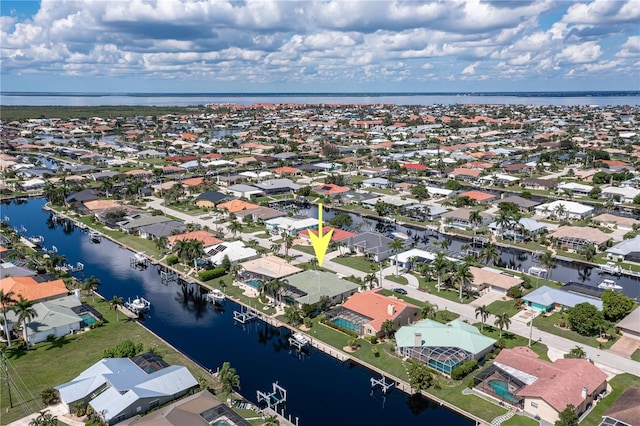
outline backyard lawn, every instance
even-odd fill
[[[364,256],[350,256],[346,257],[337,257],[331,260],[334,262],[357,270],[367,273],[374,271],[378,271],[379,266],[375,263],[370,261]]]
[[[630,387],[636,387],[640,386],[640,377],[627,373],[616,375],[609,383],[612,388],[612,390],[603,400],[598,403],[584,420],[579,424],[582,426],[599,426],[602,420],[602,416],[607,410],[620,396],[624,391]]]

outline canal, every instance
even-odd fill
[[[242,326],[234,323],[232,313],[238,306],[227,300],[225,312],[216,311],[193,295],[192,288],[175,284],[162,285],[157,268],[152,267],[142,270],[131,268],[128,263],[132,253],[105,239],[99,244],[91,242],[87,234],[71,227],[64,227],[48,221],[49,214],[42,210],[45,199],[32,200],[0,204],[0,217],[8,217],[12,227],[27,229],[27,236],[42,235],[47,249],[55,245],[59,254],[65,254],[69,263],[83,262],[84,270],[77,278],[82,279],[92,275],[100,279],[102,283],[98,291],[107,300],[116,295],[127,299],[142,295],[152,303],[150,314],[144,321],[145,326],[207,369],[214,370],[227,360],[237,370],[241,380],[241,394],[255,403],[257,390],[270,390],[273,382],[278,381],[288,392],[286,413],[294,418],[299,417],[301,426],[328,425],[422,425],[426,423],[456,425],[472,425],[470,421],[426,399],[410,397],[396,390],[384,396],[378,391],[372,392],[369,381],[372,375],[367,369],[350,363],[341,363],[330,357],[314,350],[310,354],[301,355],[288,347],[286,332],[259,322]]]

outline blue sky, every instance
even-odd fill
[[[497,91],[640,90],[640,8],[638,0],[557,1],[551,0],[455,0],[410,2],[386,0],[288,1],[102,0],[0,1],[1,91],[100,92],[442,92]]]

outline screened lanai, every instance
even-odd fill
[[[404,347],[401,349],[402,355],[407,356],[429,366],[430,367],[445,374],[450,375],[452,370],[465,362],[474,358],[473,354],[457,347],[431,347],[423,346],[421,347]]]
[[[371,321],[373,319],[343,307],[339,307],[326,312],[326,320],[340,327],[356,333],[361,337],[363,334],[364,325]]]

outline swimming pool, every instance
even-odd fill
[[[357,324],[354,323],[348,320],[343,318],[338,317],[333,319],[332,318],[331,322],[345,329],[355,332],[359,332],[361,328],[361,325]]]
[[[84,326],[89,326],[92,324],[97,322],[98,321],[94,316],[87,312],[85,312],[78,315],[82,318]]]
[[[254,280],[251,280],[247,281],[247,284],[252,287],[258,290],[262,284],[260,281]]]
[[[508,385],[506,382],[499,380],[490,380],[488,383],[489,385],[499,397],[511,403],[515,403],[519,401],[514,395],[510,393]]]

